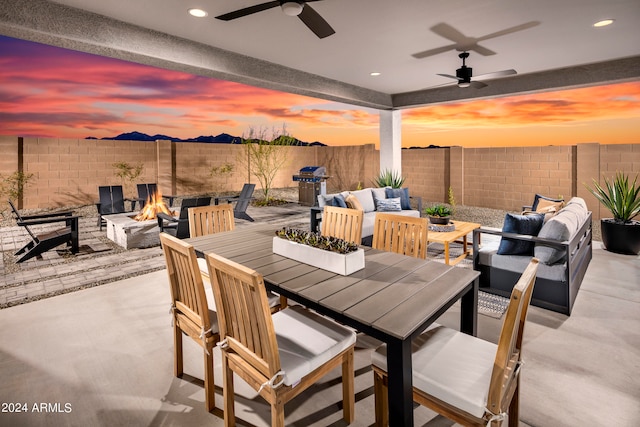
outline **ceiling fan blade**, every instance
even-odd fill
[[[440,23],[430,28],[431,31],[442,37],[450,40],[459,44],[468,42],[470,38],[466,36],[448,24],[444,23]]]
[[[488,79],[496,77],[500,77],[505,76],[517,74],[517,71],[513,69],[507,69],[509,70],[504,70],[483,74],[474,77],[474,79],[479,80]]]
[[[415,58],[419,59],[431,56],[451,50],[455,49],[457,45],[456,44],[452,44],[452,45],[445,46],[428,50],[421,52],[413,54],[411,55]]]
[[[280,2],[276,0],[248,7],[215,17],[216,18],[224,21],[228,21],[249,15],[266,10],[276,7],[280,7]]]
[[[456,76],[455,76],[447,74],[437,74],[437,75],[445,77],[454,79],[455,80],[461,80]]]
[[[494,55],[497,53],[485,47],[475,44],[471,45],[473,46],[469,46],[467,50],[471,50],[484,56],[489,56]]]
[[[472,81],[471,81],[469,86],[474,88],[476,89],[480,89],[485,87],[488,86],[487,84],[479,81],[474,81],[476,80]]]
[[[538,25],[541,23],[538,21],[531,21],[526,23],[519,25],[503,30],[499,31],[477,38],[477,41],[481,41],[497,37],[516,32],[521,31]]]
[[[297,16],[311,31],[315,33],[317,37],[322,39],[331,35],[335,33],[335,30],[308,4],[304,4],[303,11]]]

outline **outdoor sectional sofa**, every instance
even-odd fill
[[[371,246],[376,212],[382,211],[395,214],[412,217],[419,217],[422,210],[422,201],[421,197],[410,196],[408,188],[396,189],[389,187],[381,188],[369,188],[353,191],[345,191],[338,193],[323,195],[318,195],[318,205],[311,208],[310,215],[311,215],[310,224],[311,231],[320,231],[321,215],[325,205],[347,207],[347,199],[351,196],[355,197],[359,206],[363,210],[362,245]],[[417,210],[412,208],[412,204],[416,206]]]
[[[574,196],[565,206],[552,216],[541,220],[542,228],[534,235],[512,232],[513,219],[517,217],[516,222],[529,216],[507,216],[503,230],[483,228],[476,229],[473,234],[474,256],[474,269],[481,272],[480,281],[480,289],[491,293],[509,297],[513,287],[533,256],[537,257],[540,261],[531,302],[533,305],[570,315],[583,278],[592,257],[592,213],[588,210],[583,199]],[[518,254],[498,254],[500,246],[505,239],[507,244],[516,245],[533,245],[532,253]],[[481,234],[501,236],[500,241],[482,242]]]

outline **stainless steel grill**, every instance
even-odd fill
[[[326,168],[321,166],[307,166],[300,169],[299,174],[293,176],[293,181],[299,182],[299,203],[304,206],[314,206],[317,202],[317,196],[320,194],[326,194],[326,181],[329,177],[326,174]]]

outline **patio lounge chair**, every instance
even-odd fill
[[[206,206],[211,203],[211,197],[198,197],[196,198],[186,198],[182,200],[179,216],[178,218],[171,216],[161,212],[157,214],[158,225],[161,232],[165,232],[179,239],[190,238],[189,224],[188,209],[193,207]]]
[[[229,203],[236,202],[234,209],[234,217],[238,219],[243,219],[254,223],[254,219],[246,213],[249,204],[253,198],[252,196],[255,189],[255,184],[251,184],[245,183],[239,195],[240,196],[228,196],[216,197],[213,204],[218,205],[220,201],[226,201]]]
[[[9,204],[15,216],[18,225],[24,228],[32,240],[14,254],[17,256],[23,254],[17,261],[19,263],[39,255],[53,248],[65,243],[69,245],[73,254],[78,253],[79,249],[79,223],[78,216],[73,216],[70,211],[38,215],[22,216],[20,214],[11,201],[9,199]],[[32,225],[49,224],[59,222],[65,222],[65,227],[39,234],[35,234],[28,226]]]
[[[123,193],[123,188],[120,184],[115,186],[99,186],[99,202],[95,204],[98,212],[98,221],[97,225],[100,227],[100,231],[102,231],[102,227],[107,224],[103,216],[128,212],[125,207],[125,199]]]

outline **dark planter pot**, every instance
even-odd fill
[[[632,221],[629,223],[619,223],[610,218],[601,219],[601,232],[604,246],[609,251],[622,254],[636,255],[640,253],[640,221]]]
[[[442,217],[433,216],[429,216],[429,220],[431,224],[438,225],[447,225],[449,222],[451,217],[450,216]]]

